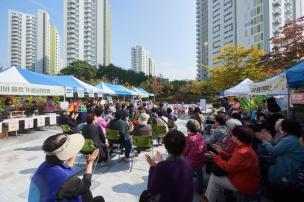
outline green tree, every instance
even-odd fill
[[[77,60],[76,60],[69,64],[69,66],[63,69],[62,69],[60,73],[63,75],[72,75],[81,80],[86,82],[94,80],[96,77],[97,69],[95,68],[85,61]]]
[[[259,80],[268,76],[263,65],[260,64],[260,60],[264,53],[263,51],[259,50],[254,47],[249,48],[245,48],[237,45],[229,44],[220,49],[220,53],[213,59],[214,62],[219,64],[221,64],[208,70],[211,72],[211,82],[215,90],[218,92],[236,85],[246,78],[253,80]]]
[[[116,66],[112,64],[108,65],[110,66],[99,66],[99,68],[97,72],[97,76],[98,78],[102,78],[110,82],[111,82],[114,80],[115,80],[119,83],[127,83],[134,86],[138,86],[142,83],[146,81],[148,78],[145,74],[141,72],[139,73],[131,70],[127,70]]]

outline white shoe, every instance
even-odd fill
[[[126,162],[130,162],[130,158],[123,157],[123,160]]]

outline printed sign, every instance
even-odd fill
[[[83,96],[84,98],[84,92],[83,88],[77,88],[77,91],[78,97],[82,98]]]
[[[294,104],[304,104],[304,93],[292,93],[291,96],[291,103]]]
[[[88,89],[88,93],[89,97],[94,97],[94,90],[92,89]]]
[[[288,93],[287,84],[287,80],[285,75],[279,75],[279,76],[256,83],[252,84],[251,87],[251,95],[263,95],[278,94],[278,95],[282,94],[286,94]]]
[[[55,114],[50,114],[50,125],[56,125],[57,123],[57,115]]]
[[[8,125],[8,130],[9,132],[18,131],[19,129],[19,121],[17,120],[9,120]]]
[[[99,98],[103,96],[102,91],[100,89],[97,93],[97,94]]]
[[[65,96],[68,98],[73,97],[73,89],[69,87],[66,87],[65,90]]]
[[[37,127],[41,127],[45,126],[45,116],[37,116]]]
[[[44,85],[31,84],[9,83],[1,82],[0,87],[0,95],[32,95],[37,96],[41,95],[46,96],[55,95],[53,96],[59,95],[63,95],[64,91],[63,87],[50,86]]]
[[[30,129],[34,127],[34,119],[32,118],[28,118],[24,120],[24,129]]]
[[[60,102],[60,106],[61,110],[68,110],[69,104],[68,102]]]
[[[206,99],[200,99],[200,108],[202,111],[206,111]]]

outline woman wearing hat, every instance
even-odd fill
[[[99,154],[99,150],[97,149],[90,155],[88,156],[87,160],[85,173],[82,179],[78,178],[75,172],[72,168],[76,158],[76,154],[80,151],[84,144],[84,137],[80,134],[76,134],[68,136],[60,133],[47,138],[44,142],[42,148],[46,155],[46,159],[38,168],[32,178],[29,191],[28,201],[33,202],[66,201],[84,201],[104,202],[103,196],[100,196],[93,198],[92,194],[90,190],[93,164]]]

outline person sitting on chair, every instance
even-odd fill
[[[93,164],[99,153],[97,148],[92,154],[88,155],[85,172],[83,179],[78,178],[75,172],[72,168],[76,158],[76,154],[80,151],[84,144],[84,139],[81,134],[67,135],[61,133],[49,137],[44,142],[42,148],[46,155],[45,161],[40,165],[31,179],[28,198],[28,201],[70,201],[79,202],[83,201],[98,202],[105,202],[104,198],[100,196],[93,198],[92,194],[90,190],[93,168]]]
[[[255,152],[250,145],[255,135],[252,129],[248,127],[244,126],[235,126],[232,131],[232,139],[237,145],[232,154],[231,158],[227,159],[228,154],[222,150],[220,146],[214,145],[219,155],[212,153],[210,155],[216,165],[217,169],[215,170],[222,170],[221,172],[213,170],[209,180],[205,196],[209,202],[216,202],[219,198],[220,192],[222,189],[226,189],[234,191],[239,192],[246,195],[254,195],[258,193],[260,180],[259,163],[258,158]]]
[[[145,135],[148,136],[152,136],[152,128],[150,124],[148,124],[148,121],[150,116],[148,114],[144,113],[143,113],[139,115],[138,123],[135,127],[132,133],[132,135],[139,136]]]
[[[111,120],[109,124],[108,123],[108,128],[111,129],[118,130],[119,132],[120,138],[120,142],[122,149],[124,146],[125,150],[125,155],[124,160],[126,161],[130,161],[130,159],[129,159],[132,146],[131,141],[131,137],[129,131],[129,126],[127,122],[121,119],[120,113],[116,111],[115,115],[115,119]]]
[[[93,140],[94,146],[97,148],[99,148],[100,154],[99,163],[101,163],[103,161],[107,161],[108,159],[108,154],[107,149],[109,146],[107,142],[107,140],[100,126],[98,126],[96,122],[96,118],[94,114],[93,113],[89,113],[87,116],[86,121],[87,121],[87,125],[83,128],[82,133],[84,137],[84,138]]]
[[[150,167],[148,181],[148,189],[143,192],[140,197],[140,202],[156,201],[161,202],[192,202],[194,190],[193,185],[193,178],[192,169],[190,163],[182,157],[182,153],[183,153],[186,146],[186,137],[182,132],[175,130],[168,132],[164,138],[164,144],[166,149],[168,153],[168,158],[164,161],[162,156],[158,150],[156,158],[158,163],[154,160],[148,155],[146,155],[146,159]]]

